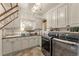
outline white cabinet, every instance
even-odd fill
[[[37,46],[38,44],[38,37],[36,36],[33,37],[34,42],[34,46]]]
[[[21,38],[22,42],[22,49],[30,48],[29,47],[29,43],[28,45],[29,41],[29,38],[27,37],[23,37]]]
[[[59,29],[61,27],[66,27],[67,23],[66,25],[67,21],[67,5],[66,4],[61,6],[58,8],[58,25]]]
[[[34,36],[35,40],[34,38],[34,45],[37,46],[39,46],[37,45],[41,46],[41,36]]]
[[[22,42],[20,38],[15,38],[13,39],[14,41],[13,47],[12,47],[14,51],[18,51],[22,49]]]
[[[33,47],[36,46],[41,45],[41,40],[40,36],[31,36],[33,37],[29,37],[29,44],[28,42],[29,46],[29,47]]]
[[[12,39],[8,38],[10,39],[3,39],[2,43],[3,47],[2,46],[3,54],[3,55],[13,52],[18,51],[22,49],[22,43],[21,45],[22,40],[21,42],[20,38],[10,38]]]
[[[79,26],[79,4],[77,3],[74,3],[70,4],[64,4],[60,5],[56,8],[54,9],[56,10],[52,9],[45,14],[44,16],[47,20],[47,27],[49,30],[50,27],[55,28],[63,28],[67,26],[67,25],[71,25],[69,26],[72,27]],[[51,10],[52,10],[52,11],[51,12]],[[56,21],[56,19],[57,19],[57,20]]]
[[[58,28],[67,27],[65,26],[69,25],[68,12],[68,4],[64,4],[62,5],[61,5],[58,7],[49,11],[50,12],[46,13],[48,15],[45,15],[47,20],[47,27],[50,28],[50,27],[54,28]]]
[[[41,36],[38,36],[38,46],[39,44],[41,48],[42,41],[41,43]]]
[[[2,50],[3,55],[6,54],[13,52],[12,51],[12,46],[13,48],[12,43],[10,40],[11,39],[3,39],[2,41],[3,45],[2,43],[2,48],[3,52]]]
[[[36,45],[42,46],[41,45],[41,36],[36,36],[36,41],[35,39]]]
[[[54,10],[53,10],[51,18],[51,22],[52,28],[57,28],[57,9],[56,9]]]
[[[35,41],[34,37],[29,37],[29,47],[34,47],[35,44],[34,39]]]
[[[52,16],[50,12],[46,15],[47,25],[48,30],[51,26],[52,28],[51,22],[52,24],[51,20],[51,16]]]
[[[37,46],[37,45],[41,45],[41,40],[40,42],[41,37],[39,36],[28,36],[30,37],[25,37],[15,38],[3,39],[2,42],[2,48],[3,52],[2,50],[3,55],[13,52],[19,51],[25,49]]]
[[[69,18],[70,22],[69,22],[71,27],[78,26],[79,26],[79,4],[77,3],[73,3],[75,4],[69,4]]]

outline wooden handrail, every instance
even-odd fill
[[[6,11],[6,9],[2,3],[1,4],[2,6],[5,11]]]
[[[19,6],[17,5],[4,12],[0,14],[0,17],[7,13],[13,9]]]
[[[0,22],[4,20],[15,13],[19,11],[20,10],[17,10],[15,11],[4,18],[0,20]]]
[[[0,28],[0,30],[4,28],[6,26],[13,21],[18,18],[18,16],[16,17],[12,20]]]

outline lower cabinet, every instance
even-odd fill
[[[9,39],[6,39],[2,40],[3,45],[2,43],[2,52],[3,56],[5,54],[7,54],[12,52],[12,46],[13,48],[12,44]]]
[[[13,45],[12,49],[13,47],[13,51],[18,51],[22,49],[22,40],[19,38],[14,38],[13,41],[14,39],[13,43],[14,41]]]
[[[35,36],[35,45],[40,45],[40,40],[41,42],[40,36]]]
[[[31,36],[29,37],[23,37],[17,38],[13,38],[9,39],[11,38],[7,39],[3,39],[2,42],[2,51],[3,49],[2,54],[5,55],[9,53],[18,51],[22,50],[36,46],[41,44],[40,41],[41,41],[41,37],[39,36]]]
[[[22,42],[21,46],[22,44],[22,49],[24,49],[29,48],[29,43],[28,45],[29,41],[28,43],[28,37],[24,37],[26,38],[22,38]]]
[[[38,37],[35,37],[34,42],[36,43],[33,45],[37,46],[38,44]]]
[[[36,46],[35,45],[34,39],[35,41],[34,37],[29,37],[29,41],[28,45],[29,43],[29,48]]]
[[[41,47],[41,36],[32,36],[34,37],[30,37],[29,42],[30,47],[36,46],[40,45]]]
[[[38,37],[37,42],[40,47],[41,47],[41,43],[42,45],[41,40],[41,36],[36,36]]]
[[[38,38],[36,37],[37,36],[33,37],[33,42],[34,40],[33,45],[36,46],[38,45],[38,40],[37,42]]]

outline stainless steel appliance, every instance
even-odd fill
[[[74,34],[62,33],[63,34],[59,33],[59,38],[53,38],[53,42],[52,40],[53,43],[52,48],[53,52],[52,50],[53,56],[75,56],[79,55],[78,50],[79,52],[78,48],[79,44],[79,35],[78,34]]]
[[[51,55],[51,47],[52,43],[50,42],[52,42],[50,37],[44,36],[42,36],[42,51],[44,55],[49,56]]]
[[[54,54],[54,38],[59,38],[59,33],[57,32],[50,32],[49,31],[48,36],[51,37],[51,42],[52,40],[51,45],[51,56],[55,55]]]
[[[52,52],[54,56],[77,56],[79,54],[77,53],[78,51],[77,52],[78,47],[76,43],[63,40],[54,38],[53,41],[54,42],[53,45],[54,49],[53,47],[53,52]]]
[[[52,56],[53,55],[52,50],[53,52],[52,48],[53,46],[52,47],[52,42],[53,38],[57,38],[58,36],[58,34],[53,32],[54,33],[50,32],[46,35],[43,35],[42,38],[42,51],[44,55],[48,56]]]
[[[48,36],[42,36],[42,52],[45,54],[43,55],[57,56],[78,56],[79,54],[79,34],[68,33],[64,32],[50,32],[49,31]]]

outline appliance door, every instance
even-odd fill
[[[58,39],[54,39],[53,42],[53,52],[52,52],[54,56],[77,56],[78,54],[77,55],[78,49],[77,51],[78,47],[75,43],[74,45],[73,42],[69,42],[65,40]]]
[[[50,40],[47,38],[42,37],[42,50],[43,54],[49,56],[50,54]]]

